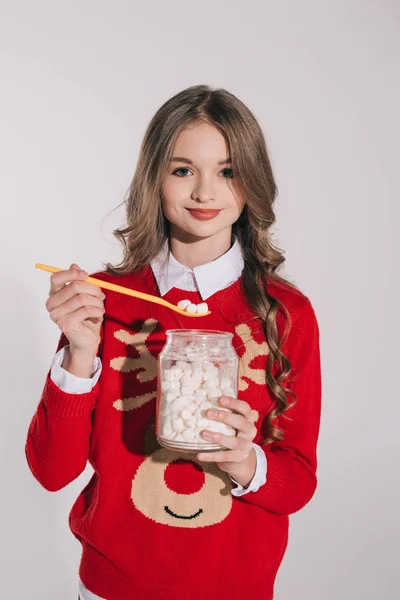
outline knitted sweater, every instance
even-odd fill
[[[85,469],[88,459],[95,473],[73,505],[70,515],[70,529],[83,546],[79,575],[89,590],[108,600],[191,600],[272,599],[276,574],[286,549],[288,534],[288,515],[301,509],[312,498],[316,485],[316,448],[320,419],[321,381],[318,324],[310,301],[303,294],[281,284],[269,283],[269,293],[283,302],[290,312],[293,327],[282,350],[292,363],[290,379],[284,383],[297,394],[297,403],[276,423],[284,433],[284,440],[263,447],[268,463],[267,483],[258,490],[237,498],[230,493],[233,483],[215,464],[197,462],[194,457],[160,448],[154,433],[157,368],[157,356],[164,345],[166,329],[189,328],[224,330],[234,333],[233,343],[240,358],[239,397],[248,402],[258,414],[256,443],[266,435],[265,418],[274,405],[264,381],[268,349],[259,321],[248,308],[239,281],[207,299],[211,315],[193,320],[162,307],[106,290],[106,311],[99,350],[104,369],[99,381],[90,393],[76,395],[63,392],[47,377],[38,407],[30,425],[26,445],[27,460],[33,474],[47,490],[57,491],[72,481]],[[102,272],[94,275],[98,278],[157,295],[157,287],[150,266],[138,273],[115,277]],[[186,297],[196,304],[201,301],[199,294],[173,288],[164,297],[173,304]],[[279,335],[283,332],[284,318],[279,314],[277,323]],[[69,343],[62,335],[57,349]]]

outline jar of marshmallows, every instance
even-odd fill
[[[194,330],[166,330],[167,341],[158,358],[158,377],[156,431],[158,440],[161,445],[172,450],[196,451],[220,450],[222,446],[205,440],[200,433],[206,429],[226,435],[236,435],[236,431],[226,424],[207,418],[206,413],[209,408],[216,407],[220,410],[229,410],[220,406],[219,401],[220,396],[237,397],[238,379],[238,357],[232,345],[232,334],[218,331]]]

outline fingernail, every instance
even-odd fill
[[[207,439],[212,439],[212,435],[209,431],[205,430],[206,431],[202,431],[202,437],[206,438]]]
[[[218,414],[218,412],[216,410],[210,409],[207,412],[208,416],[212,417],[212,418],[217,416]]]

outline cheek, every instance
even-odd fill
[[[162,189],[162,206],[164,214],[168,217],[168,214],[173,214],[174,210],[180,206],[184,201],[186,197],[186,190],[184,184],[181,182],[176,183],[176,182],[170,180],[165,183]]]
[[[236,219],[239,217],[243,209],[244,205],[244,204],[243,200],[232,194],[234,193],[230,192],[229,191],[229,195],[226,199],[226,206],[229,210],[229,214]]]
[[[241,190],[238,186],[233,184],[231,180],[228,180],[227,185],[225,192],[225,203],[226,207],[230,209],[231,214],[235,213],[238,217],[241,213],[245,204]]]

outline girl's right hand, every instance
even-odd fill
[[[51,318],[70,342],[69,353],[92,359],[96,355],[100,340],[100,331],[105,312],[104,303],[105,296],[100,288],[84,281],[89,276],[87,272],[81,271],[79,265],[72,263],[69,270],[60,271],[51,275],[51,285],[46,307]]]

